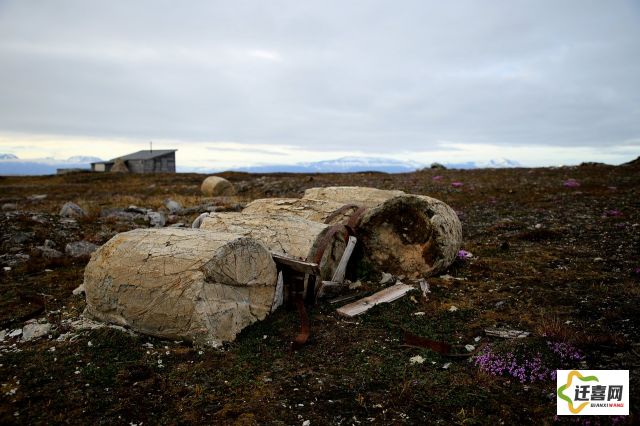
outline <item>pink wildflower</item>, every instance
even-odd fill
[[[563,182],[563,184],[564,186],[570,188],[576,188],[580,186],[580,183],[575,179],[571,178]]]

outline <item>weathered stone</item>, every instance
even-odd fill
[[[9,242],[12,244],[16,244],[20,245],[25,243],[29,241],[34,238],[35,234],[34,232],[29,232],[19,231],[15,233],[9,238]]]
[[[127,173],[130,171],[126,164],[124,160],[123,160],[119,158],[117,159],[116,159],[113,165],[110,170],[110,172],[121,173]]]
[[[31,320],[26,323],[22,330],[22,341],[28,341],[36,339],[46,335],[51,331],[52,325],[49,323],[38,323],[37,320]]]
[[[68,243],[65,247],[65,253],[73,258],[88,257],[95,251],[100,247],[88,241],[78,241],[76,242]]]
[[[2,208],[3,211],[14,211],[18,208],[16,203],[4,203],[1,208]]]
[[[231,196],[236,194],[236,191],[233,185],[227,180],[221,177],[215,176],[209,176],[202,182],[201,186],[201,190],[204,195],[211,196]]]
[[[165,206],[171,214],[175,214],[180,212],[182,209],[182,207],[180,203],[176,201],[169,199],[168,198],[165,202]]]
[[[44,258],[51,259],[55,259],[63,257],[63,253],[55,249],[44,246],[38,246],[40,247],[36,247],[36,248]]]
[[[223,341],[230,341],[245,327],[254,322],[265,318],[273,304],[277,277],[275,264],[268,250],[253,238],[195,229],[162,228],[158,229],[140,229],[118,234],[95,252],[85,270],[84,286],[87,297],[87,307],[85,314],[92,318],[131,328],[135,331],[170,339],[180,339],[216,346]]]
[[[81,207],[76,204],[72,202],[66,202],[62,207],[59,214],[60,216],[68,218],[79,218],[83,217],[87,215],[85,211]]]
[[[151,211],[146,213],[149,220],[150,225],[153,227],[163,227],[167,221],[163,213]]]

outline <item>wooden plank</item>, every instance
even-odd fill
[[[304,274],[316,275],[320,275],[320,272],[318,264],[310,262],[302,261],[293,257],[285,255],[281,253],[271,252],[272,258],[277,264],[286,266],[295,271],[300,272]]]
[[[347,266],[355,246],[357,242],[357,238],[350,235],[347,246],[344,251],[341,259],[335,271],[331,281],[341,283],[344,281]]]
[[[378,304],[391,302],[404,296],[408,292],[415,289],[412,286],[400,283],[382,290],[369,296],[349,304],[337,309],[338,314],[348,317],[358,316]]]

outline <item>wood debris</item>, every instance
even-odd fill
[[[378,304],[392,302],[404,296],[408,292],[415,289],[409,285],[400,283],[382,290],[372,295],[349,304],[337,309],[338,314],[348,317],[358,316]]]

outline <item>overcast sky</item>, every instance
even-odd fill
[[[147,147],[150,139],[157,148],[178,148],[178,163],[214,168],[261,163],[288,163],[363,154],[421,161],[463,161],[507,157],[527,165],[574,164],[583,161],[625,162],[640,155],[640,1],[370,1],[87,1],[0,1],[0,151],[24,157],[91,155],[109,158]]]

